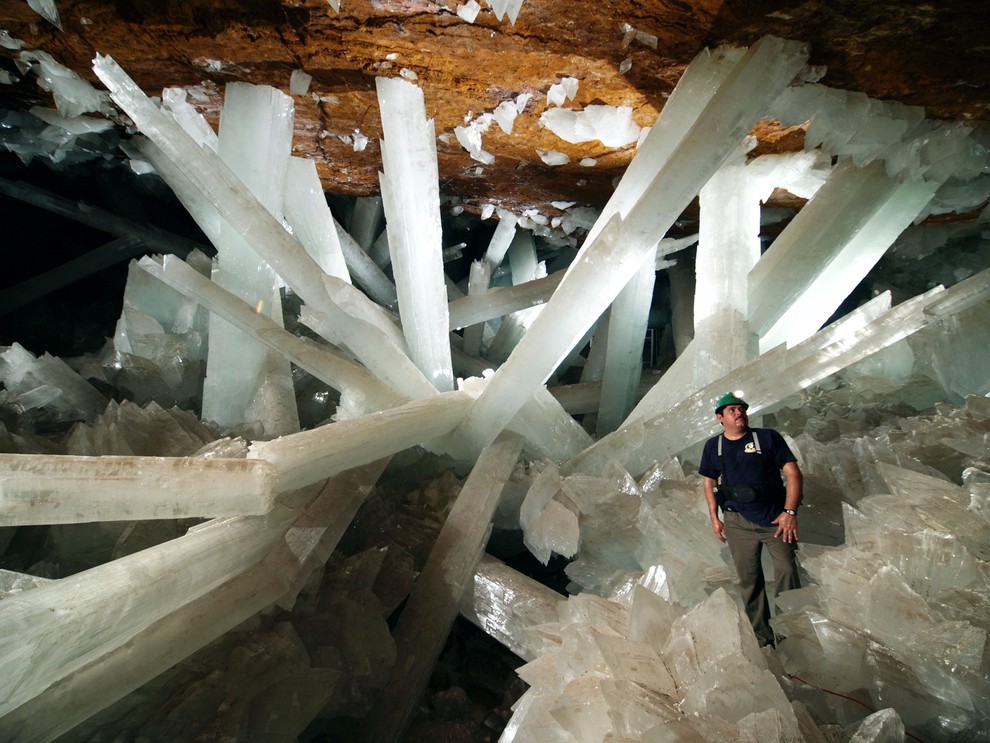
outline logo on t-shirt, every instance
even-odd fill
[[[744,448],[744,452],[748,454],[753,453],[757,453],[754,443],[751,441],[746,443]]]

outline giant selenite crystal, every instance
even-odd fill
[[[436,388],[441,391],[453,390],[453,377],[447,328],[447,305],[444,284],[434,121],[426,119],[423,93],[418,87],[400,78],[378,78],[376,82],[383,126],[382,155],[384,172],[380,176],[384,204],[389,247],[395,274],[400,316],[413,360]]]
[[[224,426],[234,426],[257,419],[262,422],[268,437],[296,431],[299,426],[289,365],[285,359],[258,343],[222,318],[212,314],[210,325],[208,362],[203,394],[203,416]],[[272,88],[242,84],[228,84],[221,116],[218,154],[271,214],[282,216],[286,174],[289,163],[294,112],[292,98]],[[221,286],[236,294],[278,323],[282,324],[282,309],[278,277],[254,252],[237,228],[226,222],[221,230],[213,279]]]
[[[793,78],[808,54],[803,45],[766,37],[749,49],[705,108],[704,113],[668,156],[649,169],[652,177],[649,187],[622,220],[616,213],[607,220],[607,225],[573,262],[560,286],[510,357],[479,398],[456,436],[465,438],[465,448],[477,452],[498,433],[536,387],[543,383],[639,268],[645,256],[708,179],[728,157],[765,108]]]
[[[749,56],[772,58],[710,76],[695,104],[669,107],[690,122],[658,161],[647,169],[626,209],[609,214],[548,306],[520,370],[517,354],[486,383],[470,380],[464,391],[441,393],[405,355],[413,350],[388,316],[339,276],[329,276],[218,161],[179,135],[107,63],[97,63],[143,129],[184,169],[193,197],[242,229],[248,241],[306,301],[302,319],[347,350],[341,352],[295,338],[178,260],[144,260],[141,265],[355,398],[336,422],[268,442],[255,442],[246,462],[244,441],[213,441],[198,472],[220,471],[230,463],[247,481],[203,508],[269,508],[246,502],[277,489],[275,505],[264,515],[216,519],[186,535],[70,577],[29,587],[32,581],[12,578],[23,589],[0,601],[0,650],[9,663],[2,685],[2,738],[51,739],[253,615],[254,621],[191,662],[210,667],[202,685],[145,687],[127,703],[148,721],[135,736],[190,739],[212,729],[242,740],[294,737],[314,718],[358,714],[374,686],[410,692],[402,704],[419,702],[419,685],[483,543],[496,491],[520,445],[517,438],[497,468],[486,467],[507,439],[483,451],[478,445],[504,424],[525,433],[529,482],[516,482],[499,518],[510,527],[517,509],[525,543],[542,561],[554,553],[575,557],[567,571],[574,594],[566,600],[485,559],[464,611],[529,662],[519,671],[530,690],[517,703],[502,740],[649,739],[822,741],[898,735],[903,727],[925,740],[986,739],[989,479],[986,457],[987,398],[970,398],[965,408],[941,404],[925,417],[903,418],[906,403],[940,384],[934,369],[951,362],[950,345],[924,346],[947,358],[912,368],[928,381],[878,379],[862,367],[824,378],[922,327],[986,306],[990,285],[985,273],[890,308],[889,295],[880,298],[793,348],[779,348],[725,374],[678,405],[659,407],[596,445],[536,380],[548,378],[653,248],[669,214],[652,202],[662,195],[684,203],[737,145],[760,106],[747,104],[785,83],[799,53],[778,69],[773,66],[792,46],[773,42]],[[712,430],[711,399],[741,385],[757,413],[774,415],[796,437],[809,496],[802,517],[840,522],[802,528],[804,565],[814,584],[778,597],[774,624],[786,638],[778,653],[758,649],[735,599],[733,572],[712,535],[693,465],[692,444]],[[396,633],[400,662],[383,620],[407,597],[413,567],[388,562],[390,550],[370,549],[343,562],[317,603],[309,579],[330,554],[385,462],[370,460],[419,444],[438,452],[450,447],[469,464],[474,453],[485,452],[474,467],[480,481],[465,485]],[[168,434],[152,422],[171,417],[162,410],[113,403],[100,419],[99,434],[79,426],[62,442],[67,451],[94,454],[158,444],[177,455],[199,447],[201,431]],[[45,481],[52,467],[83,476],[114,473],[119,460],[111,457],[30,459],[39,465],[25,492],[44,495],[46,486],[72,503],[64,480]],[[874,138],[891,141],[869,118],[856,117],[856,132],[824,135],[820,116],[810,137],[864,165],[877,154]],[[128,480],[144,490],[132,503],[139,511],[183,508],[179,481]],[[130,458],[129,475],[148,463],[151,474],[182,469],[189,461]],[[986,323],[958,323],[961,345],[986,346]],[[295,623],[289,609],[326,602],[333,608]],[[111,510],[93,498],[72,505],[101,515],[127,507],[116,498]],[[903,352],[872,361],[875,368],[905,366]],[[43,400],[44,384],[17,395],[16,404]],[[451,436],[480,392],[473,430],[469,425]],[[314,641],[316,624],[342,639],[336,644]],[[368,587],[379,582],[407,584],[380,597]],[[950,166],[921,157],[932,178]],[[27,437],[5,436],[4,446],[38,445]],[[488,304],[503,309],[534,287]],[[866,718],[855,700],[886,708]],[[712,320],[712,333],[723,334],[730,323]],[[462,447],[464,430],[484,433]],[[386,716],[363,722],[371,732]]]

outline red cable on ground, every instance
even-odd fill
[[[787,676],[792,679],[816,689],[825,693],[831,694],[856,703],[864,707],[872,713],[875,713],[877,710],[860,700],[839,692],[821,687],[810,683],[799,677],[793,674],[788,673]],[[905,731],[906,736],[920,743],[925,743],[925,741],[913,735],[909,732]]]

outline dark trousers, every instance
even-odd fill
[[[800,587],[795,555],[796,543],[784,543],[780,538],[774,537],[776,526],[765,527],[754,524],[738,513],[729,511],[723,514],[725,534],[740,582],[745,612],[753,627],[760,645],[775,645],[774,634],[769,624],[770,610],[761,562],[762,549],[765,544],[773,560],[775,594]]]

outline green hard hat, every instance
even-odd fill
[[[715,413],[719,416],[725,407],[731,405],[741,405],[745,411],[750,406],[745,401],[738,397],[732,392],[728,392],[719,397],[716,402]]]

